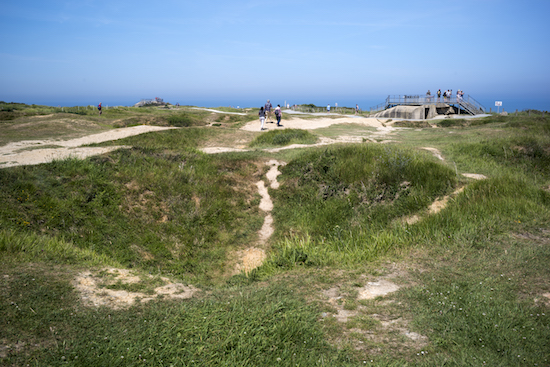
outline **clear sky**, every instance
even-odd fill
[[[423,94],[428,90],[461,89],[489,108],[499,99],[507,110],[531,108],[550,110],[550,0],[436,0],[350,1],[302,0],[280,1],[246,0],[226,1],[57,0],[1,0],[0,25],[0,101],[70,106],[79,104],[130,105],[144,98],[160,97],[172,103],[212,106],[260,106],[268,97],[273,102],[355,105],[360,102],[364,108],[383,102],[388,95]]]

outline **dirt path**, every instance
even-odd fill
[[[47,163],[57,159],[62,159],[71,157],[78,158],[85,158],[91,156],[106,153],[123,147],[120,146],[108,147],[81,147],[84,145],[120,139],[149,132],[173,129],[173,127],[163,127],[142,125],[126,128],[116,129],[75,139],[65,140],[29,140],[10,143],[0,147],[0,168],[24,165],[33,165]]]
[[[293,117],[292,119],[284,120],[284,127],[278,127],[273,123],[264,123],[265,130],[294,129],[306,129],[311,130],[325,128],[337,124],[358,124],[370,127],[375,127],[376,131],[372,132],[369,137],[357,136],[340,136],[335,139],[324,137],[320,137],[318,143],[312,144],[294,144],[287,146],[276,148],[264,149],[264,151],[274,153],[283,150],[317,146],[322,146],[341,143],[361,143],[365,139],[372,142],[387,143],[392,140],[382,140],[394,131],[401,129],[391,126],[391,123],[386,123],[387,119],[347,117],[339,118],[328,118],[324,117],[313,119],[305,119]],[[205,153],[210,154],[239,151],[240,152],[248,151],[251,149],[245,149],[230,147],[207,147],[200,149]],[[259,121],[251,121],[240,129],[247,131],[259,131]]]
[[[389,130],[395,129],[385,123],[389,119],[365,118],[353,118],[349,117],[335,118],[329,118],[323,117],[312,119],[304,119],[297,117],[293,117],[289,119],[282,120],[283,127],[277,127],[275,123],[265,123],[264,128],[268,130],[274,130],[291,128],[292,129],[316,129],[329,127],[335,124],[356,124],[378,128],[380,131]],[[240,129],[250,131],[260,131],[260,124],[259,120],[255,120],[249,122]]]
[[[266,257],[266,243],[274,232],[273,222],[273,218],[270,213],[273,208],[273,203],[269,195],[268,188],[265,186],[264,181],[260,180],[255,184],[258,188],[258,192],[262,198],[260,202],[259,208],[266,213],[263,224],[258,234],[259,239],[257,244],[244,250],[238,251],[236,256],[238,261],[232,274],[237,274],[241,272],[248,273],[252,270],[262,265]],[[276,177],[282,173],[277,168],[285,164],[275,160],[271,160],[265,164],[271,167],[266,176],[269,182],[269,186],[273,189],[279,189],[279,184]]]

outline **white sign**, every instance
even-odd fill
[[[498,107],[502,106],[502,101],[495,101],[495,106],[499,106]]]

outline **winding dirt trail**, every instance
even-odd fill
[[[0,147],[0,168],[10,167],[24,165],[35,165],[71,157],[78,158],[85,158],[91,156],[102,154],[121,148],[129,148],[124,146],[102,147],[81,147],[84,145],[116,140],[145,133],[173,129],[173,127],[163,127],[155,126],[142,125],[138,126],[110,130],[105,132],[68,140],[59,140],[55,139],[43,140],[31,140],[8,143],[8,144]]]
[[[273,203],[270,197],[268,190],[263,180],[256,182],[261,199],[259,207],[265,213],[264,222],[258,234],[259,238],[257,244],[244,250],[238,251],[237,254],[238,261],[234,269],[233,274],[237,274],[241,272],[248,273],[262,264],[266,258],[266,244],[269,239],[274,233],[273,220],[271,213],[273,207]],[[266,176],[269,182],[269,186],[273,189],[279,189],[279,184],[276,177],[282,173],[277,169],[286,163],[281,163],[275,160],[270,160],[265,164],[271,167]]]

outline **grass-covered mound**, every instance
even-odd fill
[[[228,251],[248,242],[261,223],[251,177],[258,171],[253,161],[209,156],[188,148],[178,148],[178,144],[190,142],[189,136],[182,129],[165,134],[150,134],[131,138],[135,143],[135,149],[117,151],[106,157],[96,157],[86,160],[70,159],[43,165],[0,170],[0,184],[3,188],[0,194],[0,220],[3,229],[15,230],[25,233],[62,239],[81,249],[87,249],[101,255],[105,255],[126,267],[138,267],[203,278],[212,272],[223,271]]]
[[[293,144],[313,144],[317,142],[318,137],[306,130],[296,129],[286,129],[282,130],[273,130],[262,134],[255,138],[249,145],[252,147],[272,147],[285,146]]]
[[[436,198],[448,193],[456,186],[457,180],[455,172],[426,154],[401,149],[394,146],[367,144],[313,149],[293,160],[282,170],[283,174],[279,180],[285,186],[285,190],[274,191],[275,205],[274,215],[278,224],[278,231],[282,237],[292,234],[298,237],[304,237],[310,246],[318,246],[319,252],[314,256],[309,255],[308,262],[312,264],[330,263],[340,256],[352,256],[347,260],[359,262],[372,259],[382,254],[394,245],[376,238],[381,229],[387,229],[394,220],[425,209]],[[325,255],[333,251],[336,257]]]
[[[182,113],[172,114],[166,117],[166,120],[170,126],[179,127],[202,126],[206,124],[204,120],[201,116],[195,113],[183,112]]]
[[[141,135],[103,145],[124,144],[133,148],[79,161],[72,159],[37,166],[0,168],[0,366],[36,365],[118,366],[135,365],[321,366],[548,365],[550,358],[550,267],[550,174],[547,168],[549,146],[548,116],[520,116],[494,116],[475,125],[425,130],[402,129],[394,132],[397,143],[390,145],[364,144],[287,150],[271,154],[260,150],[207,156],[195,149],[201,146],[217,146],[228,138],[249,141],[258,135],[233,129],[239,122],[225,129],[188,128]],[[113,283],[106,290],[141,291],[156,287],[161,276],[199,288],[191,300],[160,299],[122,309],[88,307],[74,287],[77,274],[90,270],[99,277],[107,266],[130,268],[149,284]],[[260,198],[255,183],[266,176],[265,162],[272,159],[287,163],[278,179],[279,189],[268,189],[272,199],[275,234],[267,245],[268,261],[250,274],[230,277],[226,272],[237,250],[257,245],[258,231],[266,214],[258,209]],[[383,278],[402,286],[398,291],[371,300],[359,299],[366,286]],[[449,195],[446,207],[435,214],[428,210],[430,203]],[[138,117],[163,118],[174,112],[149,109]],[[489,178],[476,182],[460,175],[465,172],[484,174]],[[39,123],[22,115],[3,125]],[[421,147],[438,148],[444,160],[437,159]],[[131,108],[115,118],[136,118]],[[92,117],[73,114],[81,123]],[[418,221],[402,220],[417,215]],[[39,117],[47,125],[49,117]]]

